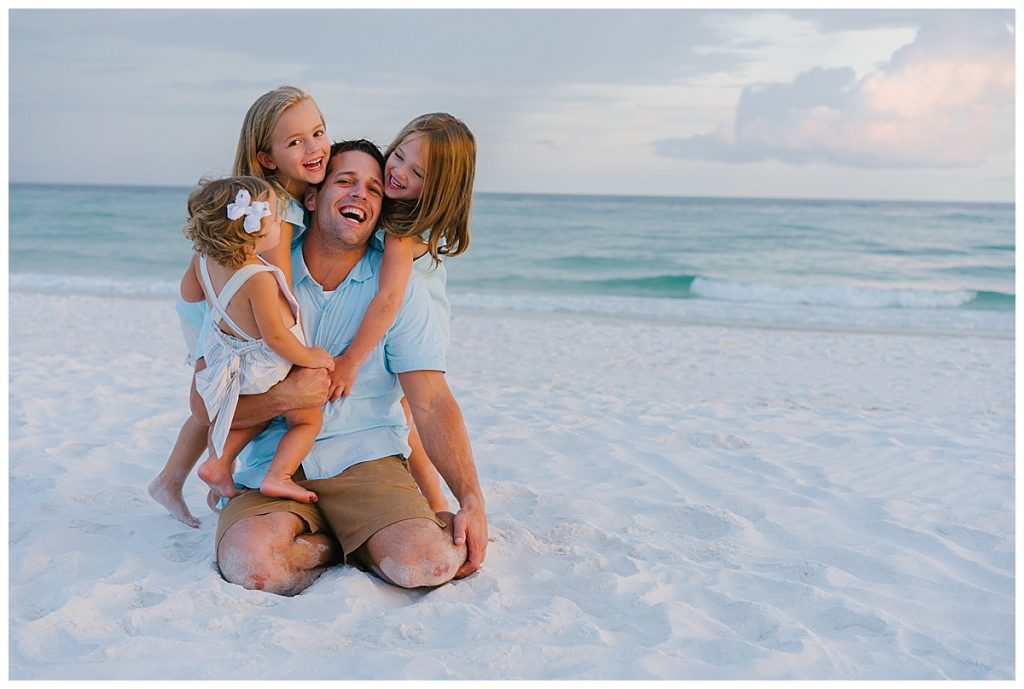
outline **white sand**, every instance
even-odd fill
[[[1014,674],[1014,357],[1013,340],[678,327],[638,322],[460,312],[456,315],[450,381],[467,419],[489,507],[492,540],[484,570],[469,579],[428,592],[400,590],[352,568],[336,567],[294,599],[248,591],[220,580],[211,555],[216,520],[203,506],[204,487],[192,477],[185,495],[204,523],[198,531],[179,524],[146,496],[145,486],[162,464],[184,414],[188,371],[170,302],[13,293],[10,300],[10,674],[12,679],[189,678],[403,679],[1013,678]]]

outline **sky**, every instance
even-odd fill
[[[14,182],[192,185],[202,176],[229,174],[242,118],[256,96],[285,83],[310,91],[325,114],[331,139],[366,137],[385,147],[405,123],[423,112],[450,111],[468,124],[478,138],[477,192],[938,200],[1010,202],[1014,199],[1015,41],[1013,10],[869,10],[523,9],[251,10],[11,9],[9,16],[9,179]]]

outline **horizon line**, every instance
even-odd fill
[[[537,192],[491,191],[475,190],[473,195],[508,196],[539,196],[562,197],[682,199],[716,199],[774,201],[818,201],[841,202],[947,204],[1008,205],[1015,205],[1015,199],[1000,201],[994,200],[932,199],[843,197],[821,196],[749,196],[724,194],[718,195],[703,194],[699,195],[646,194],[642,193],[622,194],[565,192]],[[8,180],[8,186],[49,186],[95,188],[152,189],[191,189],[196,185],[172,184],[143,184],[133,183],[14,181]]]

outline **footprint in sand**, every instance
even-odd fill
[[[784,625],[777,609],[771,606],[747,601],[712,595],[704,606],[714,619],[733,630],[737,635],[746,641],[762,648],[790,653],[796,653],[804,647],[805,632],[791,625]]]
[[[716,514],[707,508],[693,507],[677,507],[672,509],[672,515],[671,519],[675,526],[672,530],[694,537],[703,541],[714,541],[734,532],[739,528],[728,513],[723,512]]]
[[[204,547],[202,543],[205,537],[204,533],[193,530],[188,532],[174,533],[167,538],[165,543],[161,548],[161,555],[169,561],[179,563],[208,559],[212,553],[212,549],[208,546]]]
[[[838,606],[825,611],[821,617],[819,631],[830,629],[857,635],[881,635],[886,632],[887,626],[883,619],[873,615],[857,613],[843,606]]]
[[[126,539],[134,536],[136,532],[135,528],[119,524],[106,524],[79,519],[69,521],[67,528],[78,530],[90,535],[109,537],[120,539]]]
[[[809,585],[818,586],[825,585],[828,581],[828,567],[820,563],[806,560],[784,560],[776,562],[767,562],[754,565],[753,569],[775,577],[779,577],[790,582],[798,582]]]
[[[739,449],[750,447],[750,444],[743,438],[736,435],[725,433],[698,433],[690,435],[689,441],[693,447],[700,448]]]

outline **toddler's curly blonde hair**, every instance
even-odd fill
[[[184,235],[192,241],[194,250],[223,265],[233,269],[239,268],[254,252],[257,241],[265,236],[263,232],[247,233],[243,227],[245,215],[234,220],[228,218],[227,206],[234,201],[239,190],[244,189],[249,192],[252,201],[269,201],[272,189],[268,182],[252,176],[239,176],[220,179],[201,179],[198,188],[191,193],[188,199],[188,219],[183,228]]]

